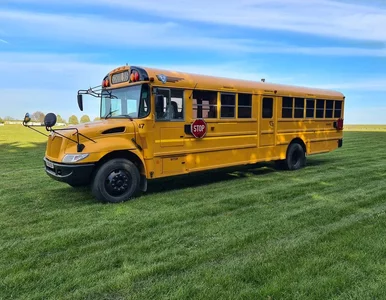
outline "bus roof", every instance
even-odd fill
[[[147,72],[149,78],[154,77],[154,82],[165,83],[160,80],[162,74],[169,84],[173,82],[173,86],[180,87],[186,87],[198,89],[204,89],[253,93],[273,93],[276,91],[277,95],[292,94],[302,94],[308,96],[324,96],[344,98],[343,93],[337,91],[325,89],[288,85],[287,85],[238,79],[190,73],[182,72],[171,70],[160,69],[138,66],[131,66],[134,69],[141,69]],[[130,69],[130,66],[124,66],[116,69],[112,72],[125,69]]]

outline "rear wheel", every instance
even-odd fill
[[[287,155],[285,161],[284,160],[286,169],[291,170],[297,170],[304,167],[306,163],[306,157],[305,152],[301,144],[295,142],[295,143],[290,144],[287,151]]]
[[[103,164],[97,171],[93,180],[92,187],[92,194],[99,200],[104,202],[117,203],[130,200],[139,191],[140,175],[137,167],[129,160],[119,158],[110,160]]]

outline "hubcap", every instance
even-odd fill
[[[105,181],[105,187],[107,192],[111,195],[115,196],[119,196],[123,194],[130,188],[131,182],[131,177],[128,173],[123,170],[113,170],[107,177]]]

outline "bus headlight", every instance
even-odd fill
[[[67,154],[63,157],[62,162],[65,163],[74,163],[82,160],[89,156],[88,152],[83,154]]]

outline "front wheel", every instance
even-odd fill
[[[304,167],[306,163],[306,157],[305,152],[302,146],[298,143],[292,143],[288,148],[286,158],[284,162],[285,164],[286,169],[291,170],[297,170]]]
[[[130,200],[139,190],[140,176],[138,169],[131,161],[119,158],[110,160],[103,164],[97,171],[93,180],[92,187],[92,194],[99,200],[104,202],[117,203]]]

